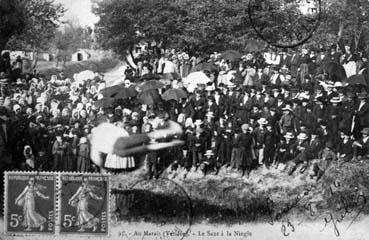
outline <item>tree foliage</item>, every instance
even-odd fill
[[[365,0],[327,0],[325,3],[326,17],[324,22],[325,26],[324,31],[335,35],[340,38],[349,43],[355,48],[359,50],[368,50],[366,46],[368,45],[369,39],[368,40],[369,32],[369,1]]]
[[[10,49],[16,49],[39,50],[48,48],[50,39],[54,37],[56,31],[61,22],[60,19],[64,14],[65,10],[61,4],[55,4],[53,0],[0,0],[0,12],[2,20],[0,24],[0,44],[1,42],[0,49],[4,49],[6,45]]]
[[[97,2],[93,12],[100,17],[100,21],[95,25],[98,39],[103,48],[111,49],[117,53],[123,55],[136,44],[142,41],[147,42],[155,41],[162,43],[162,47],[169,47],[180,48],[190,52],[201,52],[222,51],[228,49],[243,49],[248,39],[258,37],[249,19],[249,0],[110,0]],[[368,16],[369,8],[369,0],[322,0],[322,17],[319,27],[307,44],[314,45],[335,43],[340,39],[348,41],[353,40],[357,48],[362,48],[367,45],[369,32]],[[276,10],[273,15],[269,10],[260,13],[256,20],[261,22],[260,26],[267,38],[283,41],[287,38],[297,40],[304,27],[310,24],[310,29],[306,30],[307,34],[313,28],[311,23],[316,24],[316,19],[297,17],[299,9],[295,1],[285,0],[283,4],[278,0],[252,0],[258,3],[267,3],[267,8]],[[277,31],[280,27],[284,27],[283,31]]]
[[[104,48],[111,49],[118,53],[123,54],[136,44],[142,41],[149,42],[154,41],[160,43],[165,47],[177,47],[184,48],[191,52],[208,52],[214,49],[222,50],[229,48],[241,47],[247,35],[253,32],[248,30],[247,5],[247,0],[131,0],[110,0],[98,2],[93,12],[100,17],[100,21],[96,25],[96,30],[98,39]]]
[[[25,19],[26,14],[25,9],[25,3],[19,0],[15,0],[11,1],[7,0],[0,0],[0,51],[4,49],[9,39],[16,34],[20,33],[25,27],[26,17]]]
[[[88,49],[92,48],[94,44],[94,40],[92,36],[92,29],[89,27],[84,28],[78,25],[76,26],[69,22],[64,25],[63,29],[59,29],[55,34],[55,36],[51,43],[53,48],[60,52],[60,53],[71,54],[79,49]]]

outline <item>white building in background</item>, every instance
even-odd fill
[[[85,50],[81,49],[76,52],[72,54],[72,56],[71,61],[76,62],[89,60],[91,57],[91,55]]]
[[[295,0],[298,5],[299,5],[299,9],[301,12],[301,13],[305,15],[310,14],[316,14],[318,11],[318,4],[319,4],[317,0]]]
[[[28,51],[16,51],[4,50],[0,53],[3,54],[6,52],[9,52],[11,60],[14,61],[19,55],[22,59],[26,59],[33,60],[35,56],[35,53]]]

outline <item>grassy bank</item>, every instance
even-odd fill
[[[253,222],[268,222],[272,223],[292,218],[299,218],[307,221],[314,220],[322,221],[331,217],[337,220],[341,219],[345,220],[354,219],[358,212],[361,216],[369,213],[369,186],[368,181],[369,163],[357,161],[349,163],[334,163],[319,182],[311,179],[308,170],[302,174],[296,172],[292,177],[278,170],[261,168],[251,174],[249,178],[241,178],[239,174],[234,172],[227,172],[224,168],[218,176],[211,175],[203,177],[196,173],[190,173],[186,179],[181,178],[181,173],[173,180],[186,191],[191,199],[190,203],[193,215],[192,219],[194,223],[231,224]],[[113,203],[112,209],[117,210],[118,218],[130,221],[160,222],[165,221],[172,223],[183,223],[189,216],[189,208],[182,193],[173,190],[173,184],[163,184],[163,181],[154,180],[133,188],[128,187],[144,178],[143,170],[130,173],[113,176],[113,187],[118,188],[114,193],[118,198],[118,202]],[[120,205],[117,209],[113,206]]]

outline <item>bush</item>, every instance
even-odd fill
[[[107,71],[110,69],[114,68],[119,62],[119,60],[107,58],[98,61],[96,60],[92,60],[80,62],[69,64],[62,68],[58,68],[54,67],[45,69],[40,71],[41,74],[45,75],[45,76],[48,80],[52,75],[56,75],[62,71],[63,71],[65,76],[68,78],[72,78],[74,74],[78,73],[82,71],[89,70],[96,72],[102,73]]]

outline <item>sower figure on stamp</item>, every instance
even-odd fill
[[[83,177],[81,186],[80,186],[75,194],[69,199],[68,204],[76,208],[77,216],[77,222],[74,224],[80,228],[78,231],[83,232],[88,229],[92,228],[93,232],[97,230],[97,226],[99,219],[95,217],[88,211],[88,207],[90,198],[97,200],[101,200],[104,199],[100,196],[97,196],[94,192],[95,186],[90,185],[87,177]]]
[[[32,228],[39,228],[42,232],[46,222],[46,218],[39,214],[36,210],[36,196],[45,199],[49,199],[49,196],[44,195],[41,191],[46,187],[36,184],[34,177],[30,177],[27,185],[19,196],[15,200],[15,204],[23,207],[23,215],[24,221],[23,219],[22,226],[26,227],[25,231],[32,231]]]

